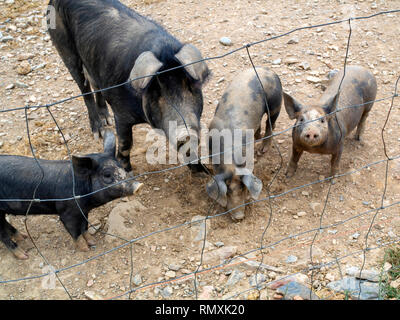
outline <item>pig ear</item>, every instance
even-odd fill
[[[227,186],[225,182],[220,175],[216,175],[206,186],[206,190],[209,196],[214,200],[218,202],[221,206],[226,207],[227,205]]]
[[[103,145],[104,147],[104,153],[105,153],[113,157],[115,157],[116,151],[116,139],[114,134],[112,130],[108,129],[105,132]]]
[[[73,167],[75,174],[80,175],[87,175],[96,167],[96,163],[94,159],[89,156],[81,156],[73,155],[72,157],[72,161]]]
[[[333,112],[336,110],[339,98],[340,92],[337,92],[336,95],[330,98],[323,107],[323,108],[327,115],[328,114]]]
[[[193,79],[202,83],[205,81],[209,73],[208,67],[204,61],[196,63],[192,63],[203,59],[199,50],[194,46],[190,44],[185,44],[181,49],[174,57],[183,65],[191,64],[185,67],[184,67],[187,72]]]
[[[246,175],[242,177],[242,181],[249,191],[250,194],[253,199],[258,199],[263,187],[263,185],[262,181],[253,175],[252,174],[250,175]]]
[[[284,92],[283,91],[284,102],[286,111],[290,119],[292,120],[297,118],[297,113],[302,109],[302,105],[298,101],[288,94]]]
[[[152,78],[151,76],[144,78],[139,78],[145,76],[155,74],[161,68],[163,64],[158,60],[151,51],[144,52],[136,59],[135,64],[130,74],[129,80],[132,80],[138,78],[140,79],[131,82],[133,88],[138,92],[140,92],[146,88],[150,82]]]

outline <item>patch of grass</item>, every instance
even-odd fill
[[[393,247],[386,250],[384,260],[382,263],[382,265],[385,263],[390,263],[391,267],[387,273],[388,277],[382,281],[382,291],[384,299],[395,299],[400,300],[400,288],[394,288],[390,286],[391,282],[400,278],[400,247]]]

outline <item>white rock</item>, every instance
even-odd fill
[[[321,81],[321,79],[317,77],[313,76],[309,76],[305,79],[308,81],[315,84],[318,83],[322,82]]]
[[[222,45],[227,46],[231,46],[232,44],[232,42],[230,38],[226,37],[222,37],[222,39],[221,37],[219,41]]]

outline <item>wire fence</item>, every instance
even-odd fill
[[[384,125],[381,130],[382,145],[384,149],[385,158],[364,165],[354,170],[331,177],[321,179],[278,193],[273,194],[271,188],[284,166],[284,160],[279,145],[275,141],[275,137],[291,130],[297,126],[290,126],[281,131],[255,141],[256,143],[270,138],[279,154],[280,164],[265,189],[267,196],[261,199],[247,202],[237,207],[210,215],[215,208],[214,202],[210,207],[207,216],[201,219],[172,226],[149,233],[133,239],[127,239],[98,230],[107,236],[115,237],[123,241],[124,243],[78,263],[63,268],[53,269],[46,273],[8,280],[0,279],[0,284],[6,284],[44,278],[54,274],[69,298],[73,299],[72,295],[59,275],[64,272],[89,263],[126,247],[130,249],[130,266],[129,289],[121,294],[110,297],[110,299],[131,298],[131,294],[157,287],[161,287],[171,283],[176,283],[193,280],[193,292],[195,299],[199,299],[198,278],[221,269],[225,269],[251,261],[257,262],[257,266],[254,273],[256,284],[225,298],[233,299],[246,297],[246,294],[257,291],[259,297],[262,290],[280,281],[284,281],[300,273],[309,273],[311,286],[310,299],[312,299],[314,280],[318,271],[324,268],[340,268],[340,261],[352,256],[362,255],[363,260],[359,275],[360,279],[365,266],[367,253],[376,249],[398,244],[400,238],[395,238],[375,246],[370,246],[369,241],[373,226],[379,214],[384,210],[391,208],[398,208],[400,200],[389,203],[385,202],[388,184],[389,163],[400,158],[400,154],[389,156],[385,139],[384,133],[395,104],[395,100],[398,96],[399,75],[393,86],[393,94],[373,101],[374,103],[390,100],[390,105]],[[87,95],[112,89],[146,77],[140,77],[114,86],[60,100],[46,105],[26,106],[0,110],[1,113],[23,110],[25,114],[26,130],[30,148],[32,155],[41,171],[41,178],[31,199],[0,199],[0,202],[29,202],[29,206],[25,216],[25,228],[32,242],[46,265],[52,266],[51,262],[43,255],[30,234],[27,219],[33,203],[74,201],[86,219],[78,200],[92,195],[119,184],[136,180],[142,177],[155,175],[176,170],[189,164],[198,162],[222,153],[208,155],[186,163],[160,170],[145,172],[105,188],[87,194],[75,195],[75,184],[71,153],[62,130],[51,111],[52,107]],[[135,259],[132,246],[140,241],[169,231],[181,229],[195,223],[204,223],[204,233],[200,254],[200,261],[195,271],[166,280],[157,281],[134,287],[132,283],[134,264]],[[71,174],[73,178],[73,196],[68,198],[52,199],[36,199],[36,192],[43,181],[44,173],[36,155],[30,136],[30,130],[27,110],[34,108],[45,108],[60,132],[67,151],[71,166]],[[259,246],[216,265],[202,268],[207,240],[207,223],[211,220],[228,214],[240,208],[244,208],[259,203],[265,203],[268,211],[268,218],[260,236]],[[380,165],[384,165],[384,187],[379,206],[353,215],[349,218],[333,223],[324,224],[328,206],[332,197],[332,189],[337,179],[355,174]],[[267,235],[274,215],[273,200],[314,185],[328,183],[328,189],[319,218],[319,227],[289,235],[271,243],[267,242]],[[267,257],[267,250],[294,239],[298,239],[306,234],[312,237],[307,244],[309,248],[309,266],[298,272],[279,277],[271,281],[259,277],[265,267],[264,261]],[[359,218],[370,218],[370,223],[360,227],[355,231],[361,231],[362,227],[366,233],[363,248],[336,257],[330,261],[323,263],[314,262],[314,250],[317,243],[328,238],[334,238],[338,235],[321,236],[323,231],[345,224]],[[344,72],[338,91],[339,93],[345,76],[352,33],[352,22],[375,18],[390,14],[399,14],[400,10],[389,10],[367,16],[357,17],[297,28],[282,34],[248,44],[219,56],[210,57],[192,63],[221,59],[241,51],[245,51],[261,85],[252,57],[251,48],[262,43],[284,37],[296,32],[347,23],[349,28],[345,59],[343,64]],[[362,105],[352,105],[339,108],[324,117],[334,115],[337,122],[336,114],[344,109],[355,108]],[[151,77],[190,65],[188,64],[146,76]],[[248,257],[253,253],[261,254],[261,259]],[[287,246],[284,250],[295,250],[299,243],[292,246]],[[359,282],[358,298],[361,298],[361,282]],[[267,106],[267,98],[264,93],[264,100]],[[389,225],[392,220],[384,221]],[[322,117],[311,121],[319,121]],[[89,227],[96,228],[89,223]],[[277,269],[270,266],[270,270]]]

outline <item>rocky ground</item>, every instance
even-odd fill
[[[276,175],[268,191],[280,197],[248,206],[245,220],[235,224],[227,214],[204,221],[205,217],[223,212],[223,208],[215,206],[205,193],[205,185],[209,178],[193,176],[184,168],[158,174],[146,174],[141,180],[144,189],[135,197],[117,200],[91,212],[89,219],[98,245],[89,253],[76,252],[73,243],[57,216],[29,216],[26,224],[39,253],[29,238],[20,244],[31,257],[26,261],[17,261],[0,243],[0,299],[193,299],[308,299],[313,287],[312,299],[357,299],[359,269],[363,266],[363,298],[377,298],[379,288],[379,277],[393,266],[383,264],[387,243],[399,241],[400,162],[396,159],[389,162],[387,180],[384,152],[381,133],[387,117],[400,68],[399,13],[392,13],[368,19],[353,21],[348,63],[362,65],[372,70],[378,81],[378,97],[368,121],[363,145],[347,138],[341,165],[341,173],[355,172],[337,179],[326,202],[329,183],[312,183],[326,177],[329,171],[329,157],[305,154],[301,160],[297,174],[289,181],[283,176],[290,155],[291,143],[290,130],[275,137],[276,145],[265,155],[256,159],[255,174],[265,183],[261,198],[268,197],[267,186]],[[267,1],[219,1],[215,0],[145,1],[123,0],[127,5],[159,22],[180,40],[195,44],[205,57],[219,56],[249,43],[283,34],[295,28],[369,15],[382,11],[399,9],[398,1]],[[53,46],[43,24],[46,1],[0,0],[0,110],[51,103],[80,93]],[[249,52],[256,65],[268,66],[279,75],[285,90],[304,101],[311,101],[319,96],[328,71],[343,67],[349,33],[348,22],[304,30],[250,47]],[[50,108],[74,154],[101,151],[101,141],[95,141],[91,133],[83,100],[78,98]],[[218,100],[235,73],[251,66],[246,50],[242,50],[222,58],[208,61],[213,76],[204,88],[205,105],[202,122],[206,127],[211,120]],[[46,159],[67,159],[67,152],[59,130],[45,108],[28,110],[29,129],[36,156]],[[23,109],[0,114],[0,153],[31,155]],[[137,125],[134,130],[135,147],[131,155],[135,173],[141,174],[171,167],[167,165],[151,165],[146,162],[146,135],[150,129],[148,125]],[[383,135],[389,157],[397,157],[400,145],[400,119],[398,98],[395,101]],[[274,131],[281,132],[293,125],[283,108]],[[9,216],[11,223],[21,230],[25,229],[24,218]],[[381,206],[385,189],[384,208],[375,216],[375,209]],[[130,244],[120,238],[137,240]],[[366,247],[375,249],[362,253]],[[51,271],[57,270],[58,280]]]

